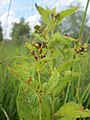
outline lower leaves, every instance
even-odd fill
[[[76,103],[72,102],[69,102],[65,104],[52,116],[55,117],[56,116],[62,118],[59,120],[76,120],[76,118],[81,118],[90,117],[90,110],[86,109],[84,109],[84,107]]]
[[[40,116],[39,116],[41,113],[41,117],[43,120],[45,119],[50,120],[51,115],[49,103],[48,105],[48,99],[45,98],[44,100],[43,95],[40,100],[40,94],[39,92],[41,91],[36,92],[37,89],[35,88],[39,87],[35,84],[33,84],[37,86],[33,86],[33,90],[32,87],[28,87],[27,85],[21,84],[19,88],[19,90],[17,100],[17,105],[18,111],[20,118],[20,120],[40,120]],[[40,109],[40,105],[41,103],[41,107]]]

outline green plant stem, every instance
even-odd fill
[[[87,0],[87,3],[84,14],[82,21],[82,25],[80,29],[80,32],[78,38],[79,39],[78,44],[79,45],[81,39],[79,38],[81,38],[83,34],[84,28],[86,17],[87,10],[89,5],[90,0]],[[78,102],[80,102],[78,92],[79,94],[80,81],[80,75],[78,81],[77,94]]]
[[[88,98],[90,94],[90,88],[86,95],[83,101],[85,102]]]
[[[51,74],[52,74],[54,67],[53,59],[52,61],[51,59],[50,64]],[[52,95],[52,116],[54,113],[54,95]],[[51,55],[52,57],[52,53],[53,53],[51,50]]]
[[[81,39],[79,38],[81,38],[83,34],[84,28],[86,17],[87,10],[89,5],[90,0],[87,0],[87,2],[84,14],[82,21],[82,25],[80,29],[80,32],[78,38],[79,40],[77,46],[79,45]],[[77,94],[78,102],[80,102],[78,92],[79,94],[80,81],[80,75],[78,81]]]
[[[54,95],[52,95],[52,116],[54,113]]]
[[[90,88],[90,82],[82,95],[80,100],[83,101],[83,100],[87,94]]]
[[[69,91],[71,84],[71,83],[70,81],[67,87],[66,96],[65,95],[64,105],[66,103],[68,99]]]
[[[41,83],[40,76],[40,72],[38,70],[38,78],[39,86]]]
[[[52,116],[54,113],[54,95],[52,95]],[[52,73],[54,68],[53,63],[53,59],[51,62],[51,73]]]
[[[81,75],[79,74],[78,82],[77,85],[78,83],[77,90],[77,98],[79,105],[81,103],[80,100],[79,95],[80,83],[81,79]],[[80,71],[81,73],[81,68]]]
[[[77,87],[76,90],[76,97],[79,104],[81,104],[81,102],[79,96],[79,87]]]
[[[82,21],[82,25],[80,29],[80,32],[78,38],[80,40],[80,39],[83,34],[84,28],[86,17],[87,10],[89,5],[90,0],[87,0],[87,2],[85,10]],[[78,41],[79,44],[80,41]]]
[[[39,120],[42,120],[42,115],[41,117],[42,112],[42,108],[41,103],[39,98]]]
[[[53,67],[54,69],[53,63],[53,59],[51,62],[51,74],[53,71]]]
[[[54,95],[52,95],[52,116],[54,113]],[[53,59],[51,62],[51,74],[53,72],[54,66]]]
[[[86,109],[90,104],[90,95],[89,98],[86,104]]]
[[[43,119],[42,118],[42,97],[43,96],[39,95],[39,120]],[[40,71],[38,71],[38,80],[40,86],[41,84],[40,75]]]

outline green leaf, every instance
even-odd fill
[[[75,7],[67,10],[63,10],[65,11],[60,12],[60,21],[64,18],[74,13],[78,8],[79,7]]]
[[[59,120],[77,120],[71,117],[64,117]]]
[[[39,118],[38,113],[39,115],[38,106],[39,108],[38,103],[38,99],[36,95],[35,95],[33,91],[35,91],[31,89],[31,91],[26,85],[25,87],[22,83],[19,88],[19,90],[17,100],[17,105],[18,111],[20,118],[20,120],[37,120],[35,119],[39,120]]]
[[[75,119],[78,118],[90,117],[90,110],[84,109],[83,106],[80,105],[76,103],[72,102],[69,102],[65,104],[54,114],[54,116],[63,117],[70,117]],[[67,120],[68,120],[68,119],[67,118]]]
[[[15,64],[14,62],[13,67],[8,67],[8,69],[18,80],[23,81],[28,81],[29,79],[32,75],[32,71],[34,66],[33,66],[33,62],[31,61],[34,59],[30,59],[30,61],[27,61],[29,62],[22,60],[24,61],[19,60],[21,61],[15,61]],[[32,66],[32,67],[28,67],[31,66]],[[18,63],[18,64],[17,65],[17,63]]]
[[[26,43],[25,46],[28,50],[33,50],[33,46],[29,43]]]
[[[20,85],[18,94],[17,99],[17,105],[18,111],[20,118],[20,120],[39,120],[39,113],[40,115],[39,111],[40,113],[39,108],[39,104],[40,90],[38,86],[38,82],[34,81],[32,81],[28,87],[26,84],[22,84],[22,82]],[[42,112],[41,115],[42,113],[42,118],[43,120],[45,119],[50,120],[51,116],[50,108],[47,100],[42,97],[42,104],[41,102],[42,109],[41,107]]]
[[[58,66],[58,70],[61,74],[61,72],[71,68],[73,65],[77,64],[78,61],[78,63],[82,60],[79,58],[75,59],[70,59],[63,62]]]
[[[51,120],[51,115],[50,106],[47,100],[45,99],[43,99],[42,110],[42,112],[43,120],[48,119],[46,120]],[[46,96],[46,98],[47,98],[47,97]]]
[[[56,8],[57,7],[53,8],[51,12],[55,15],[56,13]]]
[[[68,83],[71,81],[75,80],[78,76],[78,73],[73,73],[72,71],[71,75],[67,75],[62,79],[60,79],[58,84],[52,91],[52,92],[55,97],[60,96],[61,91],[62,91],[67,84]]]
[[[52,34],[52,39],[51,37],[49,44],[48,42],[48,47],[51,48],[63,48],[64,44],[65,45],[68,47],[69,47],[71,42],[70,39],[64,37],[64,36],[57,32],[57,34],[56,32],[53,36]]]
[[[36,4],[35,5],[37,10],[40,14],[44,23],[47,24],[49,23],[49,15],[48,10],[45,10],[45,9],[41,7]]]
[[[49,94],[53,94],[53,91],[56,86],[57,86],[59,82],[59,78],[60,76],[56,69],[53,70],[55,71],[53,71],[51,76],[47,84],[47,90],[48,88],[47,93]]]
[[[77,42],[79,40],[69,37],[65,36],[63,37],[72,42]]]
[[[46,89],[46,94],[48,94],[52,96],[53,94],[55,97],[60,96],[60,94],[62,90],[66,85],[67,83],[77,78],[79,74],[74,72],[70,72],[70,74],[64,76],[64,78],[61,77],[59,73],[55,68],[54,70],[47,84],[46,83],[46,87],[47,91]]]

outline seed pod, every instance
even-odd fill
[[[43,41],[42,46],[44,48],[47,46],[45,41],[44,43]]]
[[[34,40],[32,43],[32,46],[35,46],[36,42]]]
[[[84,46],[80,47],[82,48],[82,51],[84,51]]]
[[[39,25],[35,25],[34,28],[35,29],[39,29],[41,27]]]
[[[87,49],[84,49],[84,52],[87,52]]]
[[[55,19],[58,20],[60,16],[59,12],[58,14],[55,15]]]
[[[29,80],[26,81],[29,85],[32,80],[32,77],[30,77]]]
[[[80,52],[79,48],[74,48],[75,52],[78,54]]]
[[[44,62],[45,63],[47,63],[46,59]]]
[[[80,46],[79,51],[82,51],[82,47],[81,48]]]
[[[41,54],[41,58],[44,58],[46,56],[42,55]]]
[[[65,35],[66,37],[70,37],[70,35],[66,33]]]
[[[40,48],[42,45],[42,43],[41,42],[37,42]]]
[[[34,50],[30,52],[30,54],[35,55],[35,51]]]
[[[37,89],[41,88],[40,87],[40,84],[39,83]]]
[[[41,55],[41,58],[45,58],[46,56],[45,55]]]
[[[39,48],[38,52],[41,54],[42,52],[42,48]]]
[[[38,56],[35,56],[35,59],[38,60]]]
[[[83,55],[83,52],[80,52],[81,55]]]
[[[37,42],[35,45],[36,48],[39,48],[39,46]]]

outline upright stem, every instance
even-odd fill
[[[81,35],[82,36],[84,29],[85,22],[86,18],[86,15],[89,4],[90,0],[87,0],[87,3],[83,17],[82,24],[82,25],[80,29],[80,32],[78,37],[80,40]]]
[[[51,74],[52,74],[54,67],[54,63],[53,62],[55,61],[51,60],[50,63]],[[54,95],[52,95],[52,116],[54,113]],[[51,57],[52,55],[52,50],[51,52]]]
[[[52,95],[52,116],[54,113],[54,95]]]
[[[42,120],[42,97],[43,96],[39,95],[39,120]],[[41,83],[40,76],[40,72],[38,70],[38,78],[39,86]]]
[[[54,95],[52,95],[52,116],[54,113]],[[53,59],[50,63],[51,71],[52,74],[54,67],[54,65],[53,61],[54,63]],[[52,23],[51,30],[51,36],[52,36],[54,32],[54,27]],[[51,55],[52,57],[52,53],[53,53],[51,50]]]
[[[40,72],[38,70],[38,81],[40,85],[41,83],[40,76]]]
[[[42,109],[40,99],[39,101],[39,120],[42,120],[42,114],[41,116],[42,112]]]
[[[52,116],[54,113],[54,95],[52,95]],[[51,62],[51,74],[53,71],[54,67],[53,60]]]
[[[66,103],[68,98],[70,86],[71,84],[71,83],[70,81],[67,87],[66,96],[65,95],[64,105]]]
[[[82,21],[82,26],[81,24],[80,32],[78,38],[79,40],[77,45],[79,45],[80,41],[80,37],[81,38],[83,34],[84,28],[86,17],[87,10],[89,5],[90,0],[87,0],[87,2],[85,10]],[[77,89],[77,97],[79,104],[80,102],[79,97],[79,93],[80,81],[80,76],[79,76]]]
[[[79,75],[77,86],[77,98],[79,105],[81,102],[79,96],[80,84],[81,79],[81,75]],[[80,71],[81,73],[81,68]]]

